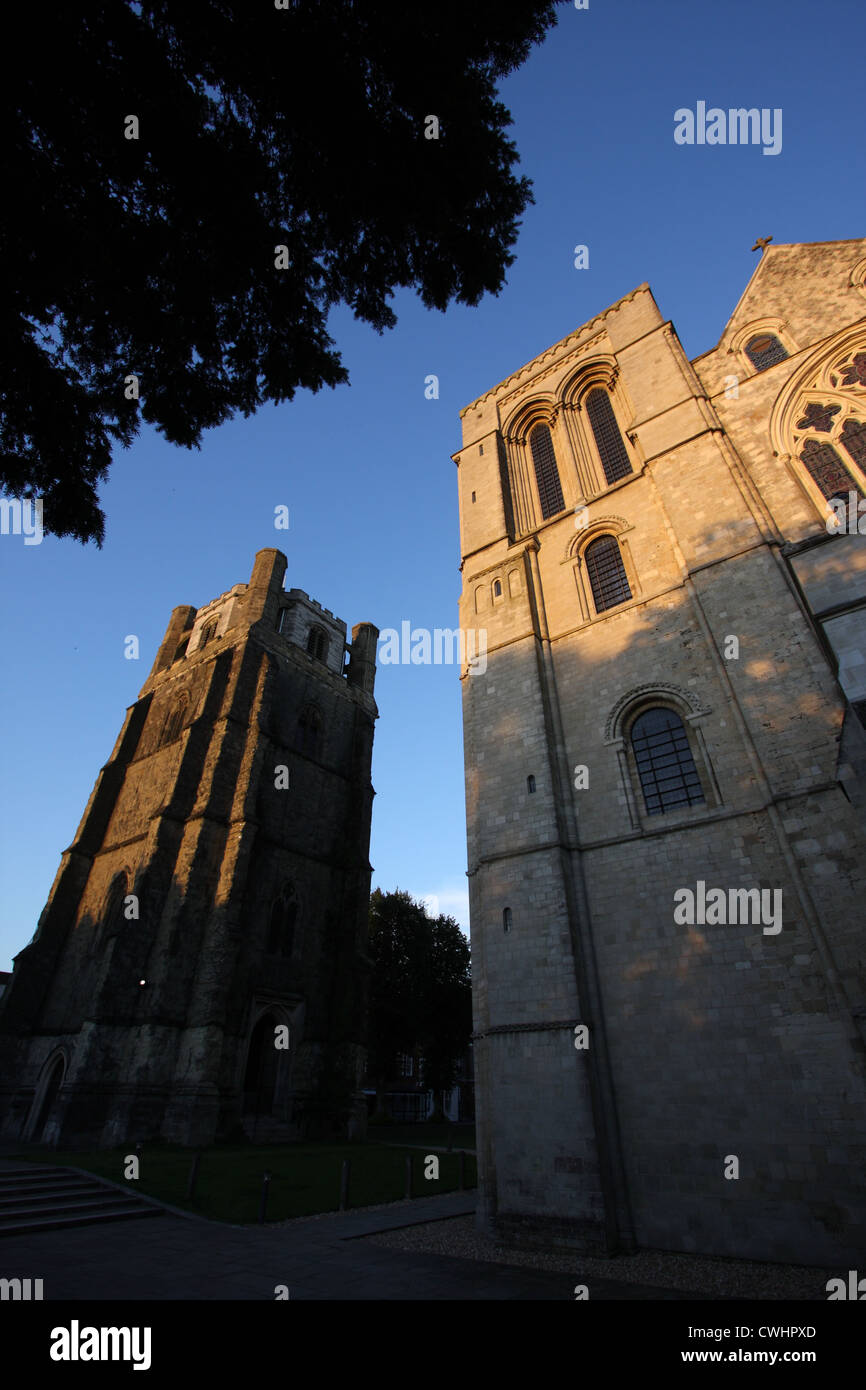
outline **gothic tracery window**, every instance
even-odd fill
[[[826,403],[812,402],[807,406],[802,418],[797,421],[797,429],[812,430],[828,433],[833,429],[834,416],[840,412],[842,406]]]
[[[836,356],[828,358],[805,385],[790,417],[793,443],[791,454],[802,466],[804,480],[808,480],[814,498],[829,504],[838,500],[848,503],[850,492],[866,497],[866,401],[864,395],[866,372],[866,350],[849,348],[842,358]]]
[[[856,465],[866,474],[866,421],[849,417],[844,423],[839,437],[842,444]],[[857,483],[857,490],[862,493],[862,489]]]
[[[832,444],[808,437],[803,444],[801,460],[810,476],[816,484],[827,501],[841,499],[847,503],[849,491],[856,491],[863,495],[862,489],[845,465],[841,457]]]
[[[596,609],[599,613],[629,600],[632,595],[616,536],[605,534],[592,541],[585,549],[584,558]]]
[[[853,361],[843,367],[840,384],[846,386],[859,386],[866,387],[866,352],[858,352],[853,357]]]
[[[531,432],[529,441],[534,467],[543,520],[562,512],[565,507],[550,428],[545,424],[538,424]]]
[[[586,400],[587,415],[608,485],[630,475],[633,470],[614,412],[608,391],[598,387],[590,392]]]

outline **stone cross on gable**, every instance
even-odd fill
[[[773,240],[772,236],[762,238],[758,238],[755,244],[751,249],[755,251],[760,249],[763,254],[768,244]]]

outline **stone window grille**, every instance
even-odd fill
[[[750,339],[745,346],[745,352],[756,371],[761,372],[776,364],[788,359],[788,353],[778,338],[773,334],[766,332],[761,332]]]
[[[532,430],[529,440],[543,519],[547,519],[563,511],[565,507],[550,428],[545,424],[539,424]]]
[[[605,534],[590,542],[583,554],[596,611],[600,613],[631,599],[632,595],[618,541],[613,535]]]
[[[608,392],[599,387],[592,390],[586,398],[587,415],[608,486],[630,475],[634,471],[617,422]]]
[[[651,707],[641,713],[631,726],[630,742],[644,798],[647,815],[656,815],[697,804],[705,803],[706,799],[683,722],[675,711],[665,707]]]

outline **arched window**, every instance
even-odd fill
[[[606,479],[609,485],[627,476],[633,472],[630,460],[621,435],[608,392],[601,388],[594,388],[586,398],[586,410]]]
[[[631,727],[630,740],[648,815],[660,814],[690,805],[704,803],[705,798],[683,722],[675,711],[665,707],[653,707],[640,714]]]
[[[495,580],[493,586],[493,597],[501,597],[502,593],[502,585],[500,580]]]
[[[312,627],[309,632],[307,643],[307,652],[313,657],[318,660],[324,661],[326,659],[327,647],[327,636],[323,629],[319,627]]]
[[[299,750],[311,756],[318,756],[321,751],[323,721],[320,710],[312,705],[307,705],[301,711],[298,722],[296,739],[296,743]]]
[[[617,538],[606,534],[599,537],[587,546],[584,556],[596,611],[601,612],[627,601],[632,597]]]
[[[510,932],[512,928],[512,911],[510,907],[507,907],[503,909],[502,919],[503,923],[503,929],[505,933]]]
[[[273,903],[270,916],[266,953],[272,956],[290,957],[293,953],[295,928],[298,911],[298,904],[294,897],[294,887],[289,883],[283,890],[279,898]]]
[[[536,789],[536,780],[535,776],[530,774],[527,779],[527,789],[528,793],[535,793]]]
[[[788,358],[788,353],[777,337],[769,333],[763,332],[751,338],[745,346],[745,352],[756,371],[760,372]]]
[[[840,437],[841,442],[853,460],[865,474],[866,472],[866,422],[858,419],[849,417],[844,423]],[[863,493],[858,484],[857,490]]]
[[[808,437],[802,446],[801,462],[827,501],[839,498],[847,504],[849,491],[857,491],[862,497],[863,491],[859,484],[846,467],[841,457],[831,443]]]
[[[124,870],[114,875],[105,896],[99,918],[91,939],[90,951],[95,951],[123,928],[125,922],[124,913],[124,903],[129,891],[129,873]]]
[[[180,736],[185,720],[188,704],[186,697],[182,696],[175,703],[166,718],[161,735],[160,746],[172,742]]]
[[[188,647],[189,637],[185,637],[177,646],[173,659],[175,662],[181,659],[185,656]]]
[[[108,926],[119,926],[123,919],[123,908],[125,899],[128,893],[128,875],[125,870],[116,874],[113,878],[106,896],[103,914],[103,923]]]
[[[205,624],[201,631],[198,644],[199,649],[205,647],[209,642],[215,638],[218,626],[218,620],[214,619]]]
[[[544,424],[539,424],[532,430],[529,440],[534,467],[543,519],[547,519],[564,510],[564,502],[550,429]]]

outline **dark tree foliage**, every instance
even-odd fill
[[[358,0],[204,0],[90,3],[20,5],[4,34],[0,95],[5,110],[0,317],[0,486],[11,496],[42,496],[46,531],[100,544],[105,530],[96,484],[107,475],[113,442],[129,446],[144,419],[174,444],[198,448],[202,432],[241,412],[349,379],[326,329],[329,308],[342,303],[380,332],[396,322],[388,301],[397,287],[414,287],[425,305],[441,310],[454,301],[471,305],[501,288],[531,186],[513,173],[517,150],[505,134],[511,116],[496,98],[496,81],[524,61],[555,20],[553,0],[438,0],[434,5]],[[428,114],[440,120],[439,140],[424,138]],[[129,375],[140,377],[140,400],[127,399]],[[279,245],[287,246],[289,269],[275,268]],[[130,114],[139,118],[138,139],[127,138]]]
[[[422,906],[401,890],[386,894],[377,889],[371,894],[369,944],[371,962],[369,1038],[369,1069],[381,1092],[385,1079],[394,1074],[398,1052],[423,1052],[426,1085],[438,1094],[454,1085],[456,1063],[468,1047],[472,1027],[470,947],[456,920],[445,915],[430,919]]]

